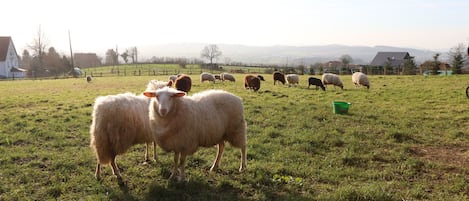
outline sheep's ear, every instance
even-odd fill
[[[181,91],[178,92],[173,94],[173,97],[181,97],[186,95],[186,93]]]
[[[167,86],[170,87],[172,86],[173,82],[172,80],[169,80]]]
[[[150,98],[155,97],[156,97],[156,92],[146,91],[142,93],[144,94],[142,95],[146,95],[145,96]]]

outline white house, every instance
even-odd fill
[[[0,78],[24,78],[26,75],[26,70],[24,69],[19,68],[19,58],[18,56],[11,37],[7,36],[8,37],[4,37],[0,36]]]

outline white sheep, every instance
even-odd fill
[[[297,84],[299,84],[299,76],[296,74],[287,74],[286,77],[287,81],[289,85],[289,86]]]
[[[202,72],[200,76],[201,82],[208,81],[213,81],[211,82],[215,83],[215,78],[212,74],[204,72],[203,74]]]
[[[224,72],[220,74],[220,77],[222,81],[228,80],[229,81],[235,82],[235,77],[231,74]]]
[[[367,75],[361,72],[356,72],[352,74],[352,81],[356,87],[361,86],[359,85],[366,86],[369,90],[370,86],[370,83],[368,78]]]
[[[335,86],[339,86],[342,90],[343,88],[343,84],[339,76],[335,74],[329,73],[324,73],[322,76],[322,81],[324,86],[331,84]]]
[[[130,93],[104,96],[96,98],[92,115],[92,123],[90,127],[90,146],[96,154],[97,162],[95,176],[98,180],[100,177],[101,165],[111,164],[113,174],[118,178],[120,178],[119,170],[115,161],[116,156],[124,153],[132,146],[136,144],[146,143],[145,160],[149,161],[149,149],[150,143],[153,143],[154,149],[154,159],[157,160],[156,151],[156,145],[151,133],[148,116],[150,99],[142,95],[137,95]],[[155,90],[169,85],[170,82],[166,82],[151,80],[148,84],[146,90]]]
[[[166,151],[175,153],[174,158],[174,166],[170,178],[185,179],[185,174],[184,169],[186,156],[194,154],[199,147],[209,147],[214,145],[218,145],[218,152],[216,158],[209,171],[213,171],[218,168],[224,149],[226,140],[233,146],[241,149],[241,159],[240,172],[246,169],[246,158],[247,128],[244,116],[243,102],[239,97],[225,91],[219,90],[209,90],[188,96],[183,92],[172,88],[166,87],[155,91],[147,91],[143,93],[149,97],[153,97],[149,107],[150,107],[149,117],[153,136],[160,147]]]

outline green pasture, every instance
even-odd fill
[[[257,92],[245,90],[242,80],[244,75],[236,73],[237,82],[200,83],[198,75],[194,74],[191,94],[208,89],[224,89],[243,98],[248,128],[247,171],[239,173],[239,149],[227,146],[219,171],[210,173],[209,168],[216,154],[216,147],[202,148],[186,160],[186,182],[168,181],[174,156],[158,148],[158,161],[144,164],[144,145],[135,145],[124,155],[118,156],[117,160],[125,184],[119,185],[109,166],[103,167],[102,180],[98,181],[94,177],[96,159],[89,146],[89,130],[94,99],[99,96],[126,92],[141,93],[150,79],[167,79],[167,75],[151,76],[146,75],[136,76],[97,77],[89,84],[82,78],[68,79],[0,81],[0,200],[465,200],[469,199],[469,100],[465,95],[465,89],[469,84],[469,75],[437,76],[370,76],[371,88],[354,88],[350,75],[341,76],[345,86],[344,90],[330,86],[326,92],[307,87],[307,75],[301,76],[299,86],[273,85],[272,75],[263,74],[267,81],[261,83],[261,89]],[[348,114],[340,115],[332,113],[332,101],[346,101],[352,103]]]

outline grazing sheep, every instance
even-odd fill
[[[257,76],[251,75],[246,75],[244,81],[244,85],[246,89],[253,89],[253,91],[258,91],[260,88],[260,80]]]
[[[154,159],[157,160],[156,151],[156,145],[151,133],[148,114],[150,99],[142,95],[137,95],[129,93],[115,95],[103,96],[96,98],[92,115],[92,123],[90,127],[90,146],[96,154],[97,162],[95,178],[100,179],[101,165],[111,164],[113,174],[118,178],[121,178],[115,159],[117,155],[123,154],[132,146],[136,144],[146,143],[145,160],[149,161],[149,156],[148,152],[150,143],[154,143]],[[146,90],[154,90],[170,85],[171,81],[167,82],[153,80],[148,83]]]
[[[370,83],[368,78],[367,75],[361,72],[354,72],[352,76],[352,82],[354,83],[355,87],[357,87],[361,85],[364,86],[366,86],[368,90],[370,87]]]
[[[330,73],[324,73],[322,76],[322,81],[324,86],[331,84],[335,86],[339,86],[342,90],[343,89],[343,85],[341,80],[340,79],[338,75]]]
[[[86,80],[89,84],[92,80],[92,76],[91,75],[88,75],[86,76]]]
[[[287,74],[286,77],[287,81],[289,85],[289,86],[297,84],[299,84],[299,76],[296,74]]]
[[[179,75],[175,82],[175,88],[178,90],[183,91],[187,93],[190,91],[192,84],[191,78],[187,75],[182,74],[180,75]]]
[[[214,145],[218,145],[218,152],[215,160],[210,170],[213,171],[218,168],[224,149],[226,140],[233,146],[241,149],[241,159],[240,172],[246,169],[246,151],[247,131],[242,99],[237,96],[221,90],[210,90],[195,94],[189,97],[184,92],[171,88],[166,87],[155,91],[145,91],[144,94],[148,97],[153,97],[149,106],[150,110],[149,115],[152,133],[159,146],[166,151],[175,153],[174,158],[174,166],[170,178],[185,179],[185,174],[184,169],[186,156],[193,154],[200,147],[209,147]]]
[[[235,82],[235,77],[231,74],[227,73],[223,72],[225,73],[221,73],[220,76],[222,81],[228,80],[234,82]]]
[[[208,81],[213,81],[211,82],[215,83],[215,78],[212,74],[204,72],[203,74],[202,72],[200,76],[201,82]]]
[[[325,91],[325,88],[321,80],[317,78],[313,77],[309,77],[308,80],[308,87],[309,89],[310,85],[314,85],[316,86],[316,90],[319,88],[317,87],[321,87],[322,90]]]
[[[286,81],[285,82],[285,77],[283,73],[278,72],[274,72],[273,76],[274,82],[274,86],[276,83],[276,81],[279,81],[284,85]]]
[[[264,77],[261,75],[257,75],[257,76],[261,81],[265,81]]]

